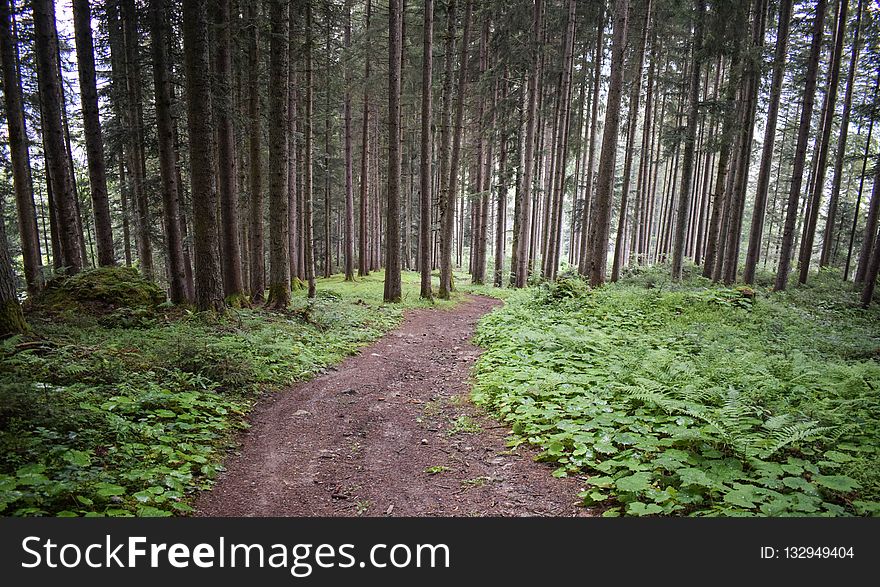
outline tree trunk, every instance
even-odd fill
[[[874,245],[872,236],[880,223],[880,184],[880,155],[878,155],[875,164],[875,172],[871,199],[868,212],[863,241],[860,253],[859,260],[854,278],[854,283],[859,284],[865,281],[872,256]]]
[[[528,84],[528,104],[527,108],[522,185],[519,202],[520,223],[517,238],[516,266],[511,269],[514,287],[521,288],[527,286],[530,251],[531,225],[531,212],[537,117],[537,104],[540,91],[539,82],[543,44],[543,0],[535,0],[532,27],[531,51],[532,61]]]
[[[803,178],[803,174],[815,95],[817,73],[821,49],[827,0],[818,0],[813,24],[811,45],[804,87],[804,95],[794,160],[792,167],[792,175],[780,250],[780,257],[774,287],[776,291],[784,290],[787,285],[791,263],[791,256],[798,213],[798,206]]]
[[[840,126],[839,137],[836,147],[832,192],[829,201],[827,216],[820,259],[820,267],[825,267],[830,263],[831,251],[843,173],[843,164],[845,155],[851,110],[853,88],[860,47],[860,38],[863,1],[858,1],[856,20],[844,98],[843,111]]]
[[[494,112],[494,106],[490,104],[487,109],[485,91],[481,89],[479,100],[476,140],[479,146],[477,160],[478,170],[473,203],[475,221],[471,230],[472,283],[482,285],[485,281],[485,261],[487,240],[488,200],[487,186],[491,185],[492,157],[491,148],[492,124],[487,120],[490,112]],[[488,50],[490,23],[490,14],[484,14],[483,23],[479,44],[479,79],[484,81],[488,65]]]
[[[345,84],[343,103],[344,110],[345,188],[344,257],[344,263],[345,281],[352,281],[354,277],[354,209],[353,186],[351,107],[351,69],[350,62],[348,58],[344,66]],[[344,32],[344,42],[346,57],[349,58],[351,53],[351,10],[352,0],[346,0],[346,12]]]
[[[772,78],[762,154],[749,239],[749,244],[744,268],[743,281],[748,284],[753,284],[759,256],[764,222],[777,123],[779,104],[784,73],[792,5],[792,0],[780,0],[779,16]]]
[[[121,146],[118,151],[118,179],[120,188],[119,192],[122,218],[123,244],[124,250],[124,261],[126,267],[131,267],[132,263],[130,224],[130,213],[128,205],[130,201],[130,196],[127,178],[126,177],[126,156]]]
[[[154,269],[150,231],[152,225],[150,215],[148,198],[145,187],[145,165],[143,121],[140,68],[138,64],[139,40],[137,26],[137,11],[135,0],[123,0],[122,5],[122,29],[124,49],[124,78],[126,86],[128,146],[127,153],[129,157],[129,173],[133,197],[135,201],[136,213],[137,246],[141,273],[149,279],[153,278]]]
[[[878,275],[880,271],[880,232],[879,230],[877,236],[874,240],[873,250],[870,262],[868,266],[865,284],[861,296],[861,303],[863,308],[868,308],[873,297]]]
[[[0,221],[0,340],[10,335],[28,332],[28,326],[25,320],[18,298],[15,283],[15,278],[12,268],[8,247],[8,243],[4,221]],[[4,25],[8,24],[8,3],[3,0],[0,10]],[[0,209],[5,209],[5,203],[0,195]],[[4,29],[4,37],[6,33]]]
[[[195,301],[198,310],[223,312],[225,308],[220,271],[217,217],[217,199],[214,183],[214,167],[212,146],[213,130],[211,115],[211,89],[208,32],[208,0],[192,0],[184,3],[183,11],[184,55],[186,79],[187,117],[191,174],[190,175],[193,210],[193,232]]]
[[[631,172],[641,90],[642,71],[650,26],[651,12],[651,0],[648,0],[645,6],[642,33],[636,60],[632,70],[631,91],[628,108],[629,109],[626,150],[623,174],[623,184],[621,194],[621,201],[612,267],[611,281],[615,282],[619,279],[621,268],[624,263],[624,251],[628,202],[631,180]],[[635,218],[632,229],[635,233]],[[696,32],[702,33],[699,27]]]
[[[214,112],[217,131],[218,182],[221,217],[221,257],[224,292],[228,302],[235,307],[241,305],[244,297],[244,288],[241,264],[241,250],[239,239],[238,195],[235,142],[232,67],[232,50],[230,0],[215,0],[214,17],[216,46],[215,47]],[[283,207],[284,216],[281,220],[282,227],[286,227],[287,206]],[[289,283],[289,264],[288,260],[287,279]]]
[[[369,93],[370,67],[370,51],[369,32],[371,12],[371,0],[367,0],[366,4],[365,31],[366,40],[364,85],[362,116],[362,145],[360,183],[360,202],[358,275],[362,277],[369,275],[370,264],[369,245],[369,191]]]
[[[449,175],[445,188],[440,195],[441,234],[440,239],[440,282],[438,296],[443,299],[448,299],[454,288],[452,273],[452,257],[453,231],[455,220],[455,197],[457,189],[460,156],[463,128],[464,102],[467,85],[468,57],[473,0],[467,0],[464,19],[459,61],[458,91],[456,96],[454,120],[452,131],[451,152],[448,169]],[[454,11],[451,7],[448,18],[454,18]],[[451,72],[447,67],[447,75]]]
[[[271,28],[269,74],[269,119],[271,123],[269,129],[269,266],[267,306],[282,310],[289,305],[291,292],[289,238],[288,191],[288,161],[289,153],[287,137],[289,109],[288,91],[289,59],[288,43],[289,31],[289,0],[271,0],[269,5]]]
[[[78,232],[78,216],[73,185],[72,171],[65,143],[62,115],[64,100],[59,70],[57,45],[58,41],[52,0],[32,0],[34,16],[35,51],[37,68],[46,164],[48,175],[51,180],[52,196],[57,216],[60,250],[60,265],[73,275],[83,268],[81,243]]]
[[[425,0],[424,11],[422,79],[420,175],[419,224],[419,255],[418,262],[420,274],[420,296],[425,299],[432,299],[430,252],[430,223],[432,196],[431,190],[432,184],[431,164],[433,156],[432,149],[432,87],[433,49],[433,0]]]
[[[869,121],[869,127],[862,160],[859,184],[851,228],[850,233],[847,257],[845,265],[843,278],[845,282],[848,278],[852,260],[855,236],[860,215],[860,209],[864,186],[864,182],[865,178],[871,145],[871,138],[873,133],[874,121],[872,116]],[[872,103],[876,100],[880,86],[880,72],[878,70],[871,99]],[[872,204],[880,204],[872,199]],[[871,218],[869,214],[869,222]],[[858,282],[857,275],[856,282]]]
[[[170,301],[177,304],[187,301],[188,295],[180,223],[179,190],[177,174],[172,113],[172,101],[169,57],[167,51],[167,21],[168,7],[167,0],[151,0],[153,70],[155,94],[157,138],[160,171],[162,186],[163,212],[168,268]]]
[[[289,2],[290,20],[288,42],[288,142],[288,234],[291,282],[301,280],[300,264],[302,259],[301,208],[302,193],[297,179],[300,174],[298,166],[300,162],[296,154],[301,151],[298,139],[299,121],[299,98],[298,85],[299,45],[294,24],[302,14],[302,4],[297,2]],[[297,283],[297,288],[302,284]]]
[[[684,142],[683,164],[672,254],[671,271],[673,280],[680,281],[682,277],[683,261],[688,218],[688,213],[692,198],[692,177],[695,154],[695,147],[699,100],[701,57],[703,37],[703,21],[705,9],[705,0],[696,0],[694,21],[695,33],[693,41],[692,61],[688,94],[688,111]]]
[[[805,219],[805,231],[800,250],[799,283],[806,283],[812,257],[815,234],[822,199],[830,137],[833,124],[841,58],[845,34],[848,6],[848,0],[841,0],[838,8],[837,25],[835,40],[830,67],[830,80],[826,96],[818,158],[807,217]]]
[[[249,215],[249,242],[250,288],[252,302],[263,302],[266,284],[265,273],[264,234],[263,216],[264,200],[263,196],[262,141],[260,102],[260,49],[261,45],[260,32],[260,2],[248,6],[248,25],[249,29],[248,48],[248,113],[249,135],[249,178],[250,184]]]
[[[18,40],[12,21],[10,0],[0,0],[0,55],[2,59],[3,89],[6,120],[9,136],[9,144],[11,163],[25,278],[29,296],[35,296],[43,286],[42,264],[34,198],[32,173],[28,148],[28,138],[22,96],[18,65]]]
[[[767,7],[767,0],[754,0],[752,18],[751,44],[742,87],[742,110],[738,144],[739,150],[737,161],[738,166],[730,201],[730,210],[725,247],[722,277],[724,284],[731,285],[736,279],[740,248],[742,224],[749,173],[757,102],[760,83],[760,65],[750,56],[762,54]]]
[[[389,141],[388,184],[386,219],[386,265],[383,298],[385,302],[397,303],[401,301],[400,231],[400,212],[399,208],[401,167],[400,138],[400,128],[401,54],[402,34],[401,27],[402,13],[400,0],[390,0],[389,7],[389,72],[388,125]]]
[[[567,10],[567,24],[563,49],[563,62],[560,74],[558,98],[558,113],[556,125],[558,129],[555,156],[555,173],[552,179],[550,221],[548,228],[547,249],[547,258],[545,264],[545,275],[551,280],[555,280],[557,274],[562,237],[561,228],[567,171],[567,164],[571,103],[571,94],[576,18],[576,2],[569,0]]]
[[[603,51],[604,21],[604,9],[600,7],[596,45],[596,53],[593,70],[593,81],[588,153],[587,167],[581,221],[580,252],[578,264],[578,271],[580,275],[585,277],[589,275],[590,249],[590,223],[592,212],[595,156],[596,140],[598,131],[599,95],[601,87],[601,76]]]
[[[503,270],[505,254],[506,237],[507,194],[512,169],[509,160],[509,155],[511,132],[509,128],[509,111],[508,96],[509,90],[508,71],[505,67],[501,82],[502,86],[501,102],[505,107],[502,123],[502,130],[499,142],[500,151],[499,158],[499,177],[495,216],[494,272],[493,277],[493,283],[495,287],[503,287]]]
[[[603,139],[596,190],[596,202],[590,227],[591,243],[590,284],[595,287],[605,283],[609,238],[617,137],[619,128],[620,106],[624,68],[624,56],[626,43],[629,0],[616,0],[613,16],[613,27],[612,50],[609,87],[606,106],[606,118],[603,133]]]
[[[115,266],[115,257],[106,179],[106,171],[96,85],[95,63],[91,27],[91,13],[88,0],[74,0],[73,9],[76,49],[80,88],[84,132],[96,237],[99,266]]]
[[[648,188],[650,181],[652,135],[652,117],[654,82],[656,59],[656,32],[652,36],[652,45],[650,63],[648,67],[644,117],[642,129],[642,141],[634,210],[631,255],[631,260],[638,265],[643,264],[644,258],[645,228],[646,224],[648,201]]]
[[[521,202],[522,198],[524,157],[525,115],[527,108],[528,91],[526,78],[523,78],[519,84],[521,96],[519,100],[518,124],[516,129],[517,143],[517,158],[516,190],[514,196],[514,216],[511,241],[511,261],[509,277],[509,287],[515,287],[515,272],[518,262],[517,255],[520,248],[519,241],[520,228],[522,220]]]
[[[449,192],[450,164],[450,156],[452,136],[452,90],[454,82],[454,47],[456,32],[456,0],[449,0],[447,7],[446,23],[447,27],[444,39],[444,74],[441,95],[442,101],[440,117],[440,141],[438,157],[438,213],[441,217],[441,225],[439,233],[434,239],[439,241],[440,256],[443,256],[444,238],[444,225],[442,221],[447,199],[453,200],[449,205],[454,211],[456,194]],[[449,277],[450,288],[445,287],[446,274],[441,272],[438,295],[448,297],[451,289],[451,273]],[[451,239],[448,244],[450,259],[452,255],[452,244]],[[438,256],[434,255],[432,265],[436,265]],[[455,240],[460,245],[460,238]]]
[[[303,158],[303,188],[302,192],[303,210],[303,234],[305,275],[308,285],[308,298],[314,298],[316,294],[314,250],[313,205],[313,134],[312,130],[313,114],[313,48],[312,25],[312,4],[307,2],[306,9],[305,83],[305,98],[304,102],[305,110],[303,118],[304,151]]]

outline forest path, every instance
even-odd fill
[[[255,408],[241,450],[227,460],[227,469],[213,490],[200,493],[195,506],[201,516],[494,516],[588,515],[587,511],[577,505],[578,480],[552,478],[550,466],[532,460],[536,453],[524,445],[511,452],[506,446],[507,430],[468,401],[470,370],[481,351],[470,342],[477,320],[500,302],[491,298],[471,296],[450,310],[420,309],[407,312],[402,325],[317,379],[292,386],[269,397]]]

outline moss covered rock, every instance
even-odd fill
[[[150,311],[166,301],[166,294],[159,286],[143,277],[136,269],[125,267],[104,267],[85,271],[72,276],[60,276],[48,282],[45,289],[34,302],[35,309],[59,313],[73,312],[101,316],[131,310]]]

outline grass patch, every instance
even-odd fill
[[[247,426],[245,416],[262,393],[315,376],[399,324],[404,309],[430,305],[418,298],[418,274],[403,273],[403,304],[382,304],[383,272],[375,273],[347,284],[340,276],[318,281],[318,298],[308,301],[304,291],[296,291],[289,310],[282,313],[251,309],[231,310],[221,317],[189,313],[179,308],[159,307],[134,320],[107,320],[107,315],[37,311],[28,316],[34,333],[0,341],[0,511],[3,515],[116,516],[167,516],[192,511],[188,501],[195,490],[211,487],[235,432]],[[64,290],[84,298],[90,276],[85,272],[82,277],[70,278]],[[114,291],[98,299],[102,304],[139,290],[113,280]],[[112,315],[127,315],[127,307],[113,307]],[[436,307],[451,307],[456,300],[436,303]]]
[[[660,269],[642,272],[618,283],[592,291],[576,277],[512,294],[504,307],[482,318],[476,342],[487,349],[477,363],[474,399],[513,427],[512,447],[525,442],[543,449],[539,459],[557,464],[556,475],[585,474],[590,476],[582,497],[587,505],[603,506],[607,515],[877,515],[880,511],[880,408],[880,364],[880,309],[860,310],[857,297],[833,272],[824,272],[807,286],[776,294],[765,289],[719,288],[696,276],[674,285]]]
[[[450,426],[447,431],[447,435],[451,436],[459,434],[476,434],[482,432],[481,426],[473,419],[466,415],[462,415],[450,422]]]
[[[448,466],[438,465],[433,466],[425,467],[424,472],[427,474],[433,476],[444,472],[449,470]]]

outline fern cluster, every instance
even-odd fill
[[[515,293],[504,308],[482,319],[477,341],[487,349],[477,365],[476,399],[514,427],[513,445],[527,442],[542,448],[541,460],[557,463],[556,475],[577,475],[585,478],[584,501],[610,515],[684,514],[689,515],[863,515],[880,513],[880,396],[880,369],[875,356],[880,343],[880,320],[876,310],[859,310],[851,292],[820,279],[815,291],[786,294],[710,286],[700,279],[668,286],[643,275],[588,293],[566,285],[562,296],[546,288]]]

